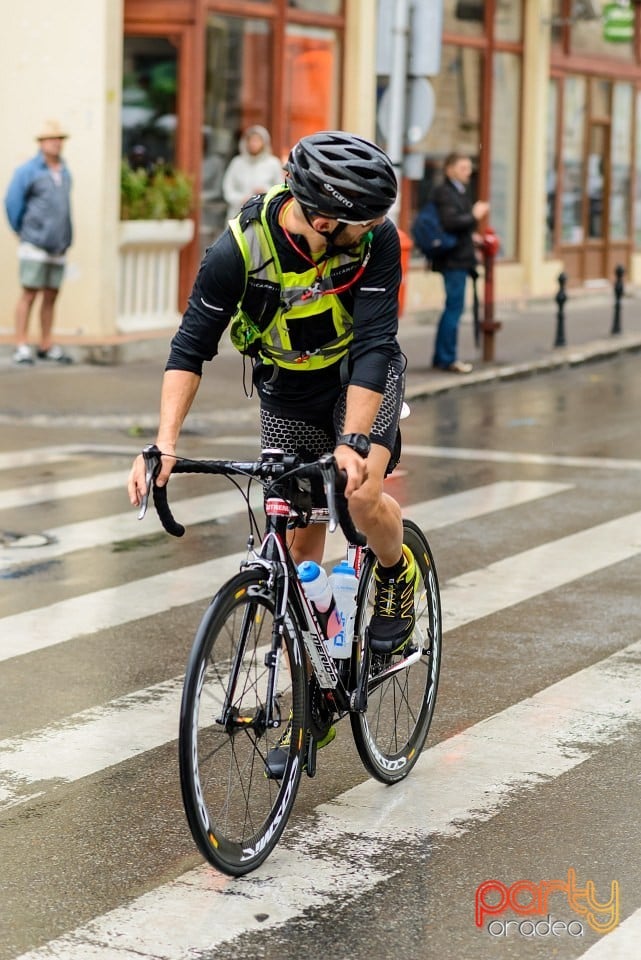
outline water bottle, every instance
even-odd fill
[[[332,638],[342,630],[342,624],[328,577],[324,569],[313,561],[305,561],[298,565],[298,575],[306,595],[313,604],[328,641],[328,651],[331,652]]]
[[[358,582],[354,568],[344,559],[333,568],[329,581],[339,612],[341,620],[341,631],[333,638],[331,652],[332,656],[339,659],[350,657],[354,628],[354,620]]]

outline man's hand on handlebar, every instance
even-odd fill
[[[344,470],[347,474],[347,481],[344,492],[347,499],[364,484],[368,477],[367,465],[367,461],[360,456],[357,452],[344,445],[340,445],[334,450],[334,455],[338,468]]]
[[[134,460],[128,479],[128,492],[131,504],[135,507],[140,506],[148,492],[147,464],[141,453]],[[161,487],[166,484],[176,461],[175,456],[175,446],[165,443],[161,448],[164,454],[161,459],[161,467],[155,481],[156,485]]]

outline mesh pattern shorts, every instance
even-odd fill
[[[261,448],[281,448],[287,455],[299,455],[305,461],[310,461],[333,451],[337,435],[341,434],[345,416],[346,388],[343,388],[334,406],[328,408],[326,418],[315,413],[313,421],[301,418],[299,409],[294,415],[286,409],[266,408],[261,405]],[[371,441],[387,448],[393,457],[388,470],[393,469],[400,455],[400,438],[399,423],[405,384],[404,366],[391,364],[389,369],[382,402],[370,434]]]

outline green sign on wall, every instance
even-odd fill
[[[630,6],[623,6],[617,3],[609,3],[603,6],[603,32],[604,40],[608,42],[628,42],[632,40],[634,35],[634,9]]]

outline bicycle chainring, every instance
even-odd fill
[[[318,740],[324,738],[328,731],[332,723],[332,710],[323,693],[319,686],[317,679],[314,675],[309,681],[309,729],[313,738]]]

